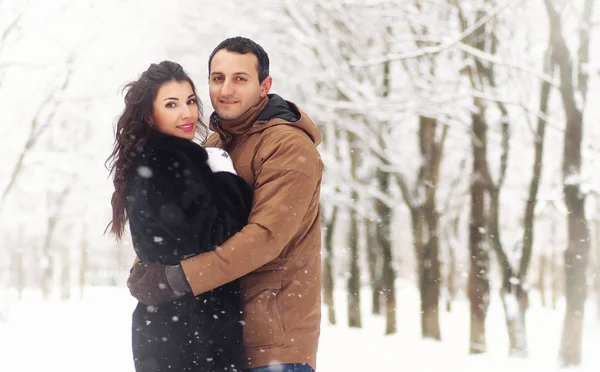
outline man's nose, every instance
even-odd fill
[[[221,91],[221,95],[226,96],[233,94],[233,92],[232,85],[230,81],[226,81],[222,84]]]

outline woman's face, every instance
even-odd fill
[[[189,82],[185,81],[170,81],[165,83],[161,86],[153,103],[153,111],[152,118],[157,130],[165,134],[191,140],[194,138],[199,115],[196,97]]]

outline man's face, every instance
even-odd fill
[[[256,56],[251,53],[241,54],[223,49],[214,55],[210,65],[209,88],[209,92],[212,105],[217,113],[222,119],[231,120],[239,118],[241,116],[253,106],[257,105],[259,101],[267,95],[271,86],[271,77],[267,77],[262,83],[259,82],[258,73],[258,61]]]

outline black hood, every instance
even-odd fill
[[[257,118],[257,121],[262,122],[266,122],[275,118],[282,119],[291,123],[298,121],[300,119],[301,115],[297,108],[293,105],[290,104],[278,95],[274,94],[268,94],[269,101],[266,106]]]

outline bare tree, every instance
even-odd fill
[[[417,261],[419,286],[421,302],[421,325],[422,337],[441,340],[441,334],[439,320],[439,303],[441,280],[441,274],[439,256],[440,236],[438,211],[436,205],[436,198],[442,152],[449,126],[443,125],[439,131],[437,119],[421,116],[419,120],[419,147],[422,159],[419,169],[414,191],[410,191],[403,177],[399,175],[398,180],[403,196],[410,210],[413,235],[413,245]]]
[[[590,244],[591,242],[591,253],[592,259],[590,262],[590,275],[593,279],[593,286],[597,308],[596,311],[596,318],[600,321],[600,193],[594,190],[589,194],[594,197],[595,209],[593,206],[593,212],[590,220],[591,226],[590,230],[591,234]]]
[[[585,195],[581,189],[581,168],[582,158],[581,149],[583,134],[583,113],[588,91],[588,74],[585,66],[588,62],[590,42],[590,35],[594,2],[593,0],[585,0],[582,12],[581,24],[579,28],[579,47],[576,62],[572,57],[564,37],[561,17],[552,0],[544,0],[550,23],[550,38],[552,42],[553,58],[558,67],[561,84],[560,91],[566,119],[566,127],[564,137],[564,148],[562,169],[564,198],[568,213],[567,222],[568,239],[567,248],[564,253],[566,284],[566,308],[559,356],[562,364],[566,366],[580,365],[583,333],[583,322],[587,292],[587,272],[590,234],[587,224],[585,212]]]
[[[490,290],[489,277],[489,253],[486,245],[485,234],[487,224],[485,200],[488,177],[487,160],[487,140],[486,103],[479,96],[474,96],[471,117],[472,174],[470,189],[471,199],[469,230],[469,262],[468,295],[470,303],[470,353],[481,353],[486,351],[485,322],[489,305]],[[472,45],[474,49],[481,51],[487,51],[489,41],[486,35],[485,24],[481,24],[471,34],[467,43]],[[474,60],[475,69],[469,67],[465,70],[469,78],[472,88],[481,90],[484,84],[483,65],[479,60]],[[464,31],[470,29],[467,19],[458,1],[453,1],[458,10],[459,20]],[[476,24],[480,24],[487,14],[480,8],[476,13]]]
[[[57,266],[59,252],[57,251],[54,236],[56,229],[61,217],[61,213],[66,203],[72,184],[67,183],[67,186],[58,192],[54,192],[48,189],[47,195],[48,209],[47,224],[46,231],[40,257],[44,265],[42,269],[41,283],[40,287],[44,298],[49,298],[52,292],[54,285],[54,273]]]
[[[392,211],[389,205],[380,199],[377,199],[375,207],[379,220],[376,226],[376,232],[377,242],[381,248],[383,258],[382,279],[382,292],[384,297],[386,316],[386,323],[385,334],[395,334],[397,329],[396,322],[396,297],[395,280],[396,274],[393,265],[393,259],[391,239],[391,221]],[[376,176],[379,191],[385,195],[389,192],[390,184],[389,182],[390,178],[388,173],[378,168]]]
[[[67,300],[71,298],[72,294],[71,272],[70,251],[68,245],[63,242],[58,243],[58,248],[60,260],[60,269],[61,267],[60,276],[60,296],[61,300]],[[66,229],[62,231],[69,231],[69,229]]]
[[[21,38],[19,36],[19,28],[22,18],[24,14],[24,11],[20,11],[15,14],[13,10],[14,17],[6,26],[0,33],[0,57],[8,44],[12,41],[13,42]],[[14,63],[0,63],[0,87],[2,87],[3,80],[2,78],[2,74],[6,68]],[[0,2],[0,10],[2,10],[2,5]]]
[[[78,279],[79,285],[79,295],[80,299],[84,299],[85,289],[88,284],[89,260],[89,245],[87,224],[84,222],[82,227],[82,231],[80,247],[80,252],[79,275]]]
[[[535,134],[535,152],[534,167],[525,211],[521,259],[517,270],[513,265],[501,239],[500,216],[500,198],[507,172],[510,143],[510,113],[506,103],[500,99],[493,99],[500,115],[501,141],[498,175],[496,181],[492,176],[488,165],[487,144],[488,123],[486,116],[487,105],[479,93],[475,94],[472,133],[475,137],[473,144],[474,168],[474,178],[472,186],[472,220],[478,228],[478,233],[471,225],[471,258],[470,295],[472,315],[472,339],[471,352],[479,352],[485,348],[484,324],[480,324],[486,317],[485,310],[488,306],[485,299],[489,297],[489,279],[481,277],[490,269],[485,267],[488,261],[487,254],[482,252],[478,234],[485,231],[486,238],[497,257],[502,276],[501,295],[509,338],[509,355],[527,356],[527,342],[525,322],[525,315],[528,305],[528,298],[524,283],[526,279],[532,252],[533,238],[533,218],[541,174],[543,147],[546,123],[548,98],[550,89],[550,79],[542,79],[541,93],[537,132]],[[466,41],[476,52],[471,54],[473,61],[472,66],[465,69],[474,92],[498,91],[495,57],[499,49],[500,38],[493,24],[489,23],[478,28]],[[456,0],[455,2],[463,32],[469,28],[467,16]],[[486,17],[485,9],[477,9],[476,14],[476,22]],[[550,62],[546,57],[542,77],[550,74]],[[485,197],[486,192],[489,198],[489,204],[486,212]],[[485,53],[487,57],[482,59],[480,53]],[[481,195],[480,186],[486,188]]]
[[[360,292],[359,239],[359,217],[355,207],[351,207],[349,212],[350,216],[348,235],[348,243],[350,247],[350,259],[349,276],[347,284],[348,294],[348,327],[362,328]],[[351,180],[357,180],[357,174],[359,150],[358,141],[355,134],[351,132],[347,132],[349,146],[350,148],[350,176]],[[354,187],[351,191],[351,200],[356,206],[359,202],[358,191]]]
[[[364,8],[343,2],[313,3],[302,3],[285,1],[282,11],[288,24],[285,29],[292,37],[296,45],[307,51],[321,70],[340,78],[336,79],[318,77],[314,83],[318,87],[322,101],[328,111],[333,110],[336,117],[344,118],[340,123],[340,136],[348,137],[349,145],[349,153],[344,156],[350,160],[350,170],[358,166],[359,151],[366,156],[373,154],[378,163],[375,176],[374,174],[377,199],[374,210],[377,222],[374,233],[382,255],[381,292],[385,298],[386,316],[386,334],[396,333],[395,303],[395,294],[392,244],[389,236],[392,210],[388,200],[384,200],[390,191],[389,174],[392,163],[386,154],[387,146],[387,136],[393,123],[389,121],[371,117],[368,110],[364,109],[366,101],[373,97],[383,100],[387,99],[391,91],[391,80],[390,63],[384,63],[374,68],[367,68],[350,63],[355,59],[364,59],[371,45],[381,39],[379,34],[366,32],[365,26],[380,30],[380,25],[373,25],[364,21],[361,12]],[[359,306],[359,284],[358,247],[352,247],[352,240],[359,235],[353,233],[359,229],[350,228],[349,237],[351,248],[350,278],[348,283],[349,295],[348,309],[353,324],[357,324]],[[344,180],[350,185],[351,200],[355,200],[357,190],[365,184],[352,175]],[[305,54],[298,63],[305,64]],[[298,43],[298,37],[305,41]],[[354,212],[351,207],[351,220]],[[344,190],[349,185],[342,185]]]
[[[29,133],[26,141],[13,167],[11,174],[8,179],[8,183],[2,192],[0,200],[0,214],[2,213],[3,207],[8,196],[14,187],[21,173],[24,169],[24,161],[26,157],[33,149],[37,142],[53,123],[53,120],[57,112],[60,103],[57,99],[58,94],[65,91],[68,88],[73,71],[73,63],[74,57],[72,54],[67,61],[67,70],[61,83],[49,93],[45,99],[39,107],[34,115],[29,127]]]
[[[446,289],[446,312],[452,311],[452,303],[458,293],[458,286],[456,282],[458,277],[457,268],[456,251],[462,246],[458,239],[460,227],[460,215],[467,197],[467,193],[459,192],[459,186],[464,178],[467,164],[467,155],[460,160],[458,172],[453,177],[447,194],[445,198],[441,214],[444,218],[442,221],[443,229],[443,234],[448,257],[446,264],[446,274],[445,279],[442,283]]]
[[[423,167],[425,194],[425,199],[423,205],[423,215],[427,230],[427,236],[424,240],[422,252],[418,258],[419,266],[419,279],[421,296],[422,326],[423,337],[441,340],[441,335],[439,323],[439,304],[441,277],[439,256],[440,244],[439,217],[436,200],[437,188],[439,181],[439,172],[442,155],[442,151],[449,127],[444,124],[440,138],[436,138],[437,121],[430,118],[421,117],[419,129],[421,153],[425,161]]]
[[[445,310],[448,312],[452,312],[452,303],[456,297],[458,292],[458,289],[456,281],[457,276],[456,267],[456,255],[455,250],[459,246],[454,242],[455,238],[458,234],[459,224],[459,218],[455,217],[452,221],[451,225],[452,227],[450,232],[446,230],[444,234],[446,245],[448,252],[447,273],[444,281],[447,293]]]
[[[485,322],[489,305],[490,286],[489,281],[489,257],[485,240],[486,217],[485,208],[485,193],[486,189],[485,180],[487,144],[487,130],[484,115],[484,107],[478,98],[474,98],[474,103],[478,111],[473,113],[471,118],[472,122],[472,176],[470,189],[471,197],[470,203],[469,238],[469,259],[470,265],[468,283],[468,294],[470,305],[470,353],[481,353],[486,351]]]
[[[594,285],[596,298],[597,312],[596,316],[599,321],[600,319],[600,217],[597,217],[595,223],[595,234],[596,236],[594,248],[595,254],[594,280]]]
[[[334,264],[335,260],[334,239],[334,232],[338,222],[339,206],[335,203],[325,203],[327,197],[323,197],[320,204],[321,212],[321,218],[324,234],[324,253],[322,273],[323,283],[323,301],[328,313],[328,322],[333,325],[336,324],[336,316],[334,292],[335,286]],[[339,147],[337,142],[338,134],[339,133],[336,127],[332,125],[320,125],[319,128],[322,134],[323,146],[323,151],[336,161],[338,161],[339,153]],[[338,187],[333,187],[333,194],[339,193]]]
[[[559,248],[561,245],[557,236],[557,218],[553,216],[552,219],[552,224],[551,231],[552,239],[549,268],[551,275],[551,308],[556,311],[559,298],[563,297],[564,293],[564,282],[563,263],[559,254]],[[556,209],[555,205],[552,206]]]
[[[18,299],[21,300],[23,299],[23,293],[26,287],[25,267],[24,262],[26,240],[24,234],[22,225],[18,230],[17,235],[17,241],[16,248],[13,252],[13,265],[15,272],[15,282],[18,294]]]
[[[324,299],[323,301],[328,310],[328,322],[333,325],[336,324],[336,317],[334,295],[334,285],[335,283],[333,271],[334,253],[333,244],[334,229],[336,225],[339,207],[333,205],[331,215],[326,219],[327,214],[322,212],[322,218],[324,230],[324,244],[325,252],[323,266],[323,293]]]
[[[375,233],[376,229],[376,222],[371,219],[365,219],[365,226],[367,238],[367,257],[368,269],[371,282],[371,288],[372,292],[371,301],[372,314],[377,315],[381,315],[382,309],[381,310],[382,301],[381,297],[382,289],[382,272],[383,260],[380,246]]]
[[[396,289],[395,284],[396,274],[393,264],[393,258],[391,236],[391,226],[392,210],[389,205],[378,199],[375,206],[375,210],[378,217],[378,222],[376,229],[377,243],[381,249],[383,260],[381,289],[384,295],[386,314],[386,325],[385,334],[396,334]],[[380,158],[381,166],[377,169],[375,177],[377,181],[378,191],[383,195],[389,195],[390,187],[390,176],[384,171],[385,167],[389,167],[390,163],[388,159]],[[385,61],[382,67],[382,82],[381,97],[385,99],[389,98],[391,91],[391,84],[392,80],[391,71],[391,61]],[[380,122],[379,124],[381,129],[378,133],[377,142],[381,149],[386,149],[385,142],[383,137],[390,122]],[[390,28],[387,28],[387,34],[391,32]]]

